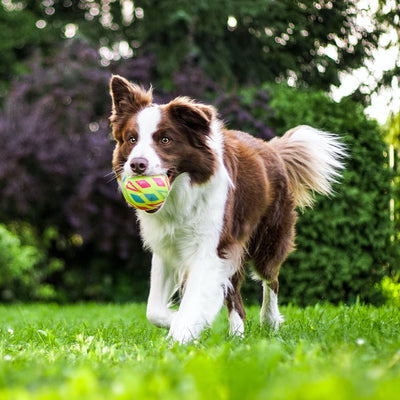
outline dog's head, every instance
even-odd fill
[[[152,90],[147,91],[141,87],[130,83],[124,78],[116,75],[111,78],[110,89],[112,100],[112,114],[110,118],[114,137],[117,143],[113,155],[113,168],[116,175],[119,179],[125,176],[167,174],[172,183],[179,174],[186,173],[190,175],[192,183],[203,183],[209,179],[213,173],[216,166],[216,156],[210,145],[211,126],[216,114],[214,107],[196,103],[185,97],[178,98],[165,105],[152,104]]]

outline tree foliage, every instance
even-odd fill
[[[172,87],[171,77],[189,62],[201,67],[209,77],[227,86],[289,79],[298,86],[306,85],[326,89],[339,83],[338,76],[340,72],[359,67],[377,45],[380,31],[377,27],[365,28],[359,25],[356,20],[361,11],[354,0],[317,1],[313,0],[244,0],[159,1],[147,0],[118,2],[114,1],[28,1],[18,2],[24,5],[24,11],[46,23],[41,34],[45,40],[44,47],[53,37],[57,41],[68,33],[68,24],[74,24],[80,34],[105,50],[106,60],[126,56],[141,56],[153,53],[157,58],[158,81],[162,81],[164,87]],[[125,45],[121,51],[121,41]]]
[[[34,27],[35,20],[35,16],[27,10],[22,12],[17,10],[11,11],[7,11],[0,3],[0,53],[2,57],[0,64],[0,97],[4,97],[8,88],[8,82],[11,76],[25,72],[26,70],[22,63],[26,58],[35,45],[39,44],[39,31]],[[15,31],[16,26],[20,27],[17,35]]]
[[[394,54],[400,55],[400,4],[398,1],[382,0],[378,0],[378,8],[374,17],[374,18],[380,25],[385,36],[382,44],[386,50],[391,49],[396,51]],[[400,83],[399,79],[400,77],[400,58],[394,61],[394,65],[390,66],[383,74],[382,78],[379,83],[379,86],[391,86],[395,78],[398,84]]]

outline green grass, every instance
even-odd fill
[[[212,330],[207,330],[199,341],[187,346],[171,345],[165,341],[166,331],[151,326],[145,319],[145,304],[118,305],[82,304],[70,306],[44,305],[24,305],[0,306],[0,399],[76,400],[129,399],[280,399],[284,400],[331,399],[400,399],[400,313],[398,308],[361,306],[317,306],[304,309],[290,306],[281,308],[287,319],[278,333],[258,327],[258,307],[249,307],[245,339],[232,338],[227,335],[226,313],[222,312]]]

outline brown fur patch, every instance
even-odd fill
[[[126,117],[114,124],[113,129],[113,134],[117,141],[116,147],[114,148],[113,157],[113,169],[118,179],[125,163],[128,158],[133,146],[129,141],[130,138],[138,139],[137,124],[136,117],[136,113],[129,117],[131,118]]]
[[[215,110],[211,107],[191,102],[183,98],[178,98],[168,104],[161,107],[163,116],[158,128],[154,135],[154,141],[157,152],[163,161],[163,165],[175,175],[186,172],[190,175],[192,183],[200,184],[209,180],[215,171],[216,165],[216,159],[215,155],[208,145],[207,140],[210,129],[210,123]],[[166,137],[170,140],[167,145],[163,145],[161,141],[162,137]]]
[[[147,91],[141,87],[131,83],[121,76],[115,75],[111,78],[110,85],[110,92],[112,99],[112,113],[110,117],[110,121],[113,129],[113,137],[119,142],[121,142],[123,133],[123,128],[129,119],[139,111],[152,103],[152,90]]]

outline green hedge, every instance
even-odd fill
[[[269,125],[275,128],[278,134],[282,134],[290,128],[300,124],[306,124],[341,135],[348,148],[350,154],[341,184],[335,186],[335,196],[331,198],[323,198],[319,197],[314,209],[300,212],[297,228],[297,251],[291,254],[281,270],[280,281],[280,297],[282,302],[291,302],[303,305],[319,301],[342,302],[353,302],[357,299],[370,302],[380,302],[381,296],[375,284],[380,281],[389,268],[395,266],[394,249],[390,238],[394,233],[389,210],[391,172],[387,166],[386,147],[375,122],[366,118],[360,105],[347,98],[337,103],[321,92],[300,91],[281,86],[268,87],[271,93],[273,114],[266,117]]]

